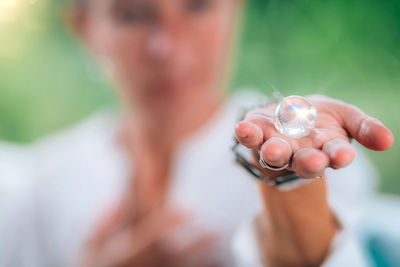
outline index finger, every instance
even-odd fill
[[[259,148],[263,143],[266,140],[273,136],[279,136],[279,135],[275,128],[273,116],[271,116],[266,108],[258,108],[249,112],[246,115],[245,119],[240,122],[236,125],[235,131],[237,140],[243,145],[249,148]]]

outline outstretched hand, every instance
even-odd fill
[[[351,144],[352,137],[368,149],[382,151],[389,149],[394,141],[393,133],[378,120],[367,115],[356,107],[325,96],[314,95],[306,98],[316,107],[318,113],[317,120],[314,128],[308,136],[298,139],[294,139],[283,136],[276,129],[274,125],[274,105],[262,108],[257,108],[248,112],[243,120],[237,124],[235,131],[237,140],[247,148],[254,149],[257,155],[262,154],[263,158],[270,166],[282,167],[292,159],[292,164],[286,170],[294,171],[303,178],[312,178],[321,175],[327,167],[338,169],[349,165],[355,157],[355,149]],[[264,170],[270,175],[274,175],[270,171]]]

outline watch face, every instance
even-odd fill
[[[307,182],[312,179],[303,179],[295,173],[290,173],[286,175],[274,178],[274,179],[267,177],[254,165],[254,156],[252,150],[245,147],[240,144],[236,141],[235,145],[232,148],[235,158],[236,163],[237,163],[246,170],[254,177],[265,182],[270,185],[275,185],[280,187],[286,184],[291,184],[296,180],[306,180]]]
[[[238,143],[238,142],[235,138],[235,144],[232,148],[234,155],[235,162],[245,169],[247,171],[253,176],[258,179],[262,179],[265,177],[264,176],[260,170],[255,166],[254,162],[255,162],[253,153],[251,149],[249,149],[242,145]]]

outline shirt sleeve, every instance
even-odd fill
[[[42,248],[42,239],[40,235],[38,218],[36,212],[36,207],[34,199],[31,198],[30,192],[24,190],[20,192],[30,194],[14,198],[12,203],[9,207],[1,223],[0,228],[1,241],[0,246],[0,267],[18,266],[25,267],[33,267],[50,266],[44,263],[44,259],[45,259]]]
[[[6,144],[0,144],[0,208],[0,267],[19,266],[23,267],[27,266],[32,267],[47,266],[41,259],[41,242],[36,228],[38,225],[36,213],[37,208],[34,189],[35,167],[31,158],[29,149]]]

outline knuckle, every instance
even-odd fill
[[[317,148],[321,148],[326,141],[327,140],[327,136],[325,132],[319,129],[315,129],[310,133],[310,137],[312,141],[312,146]]]

